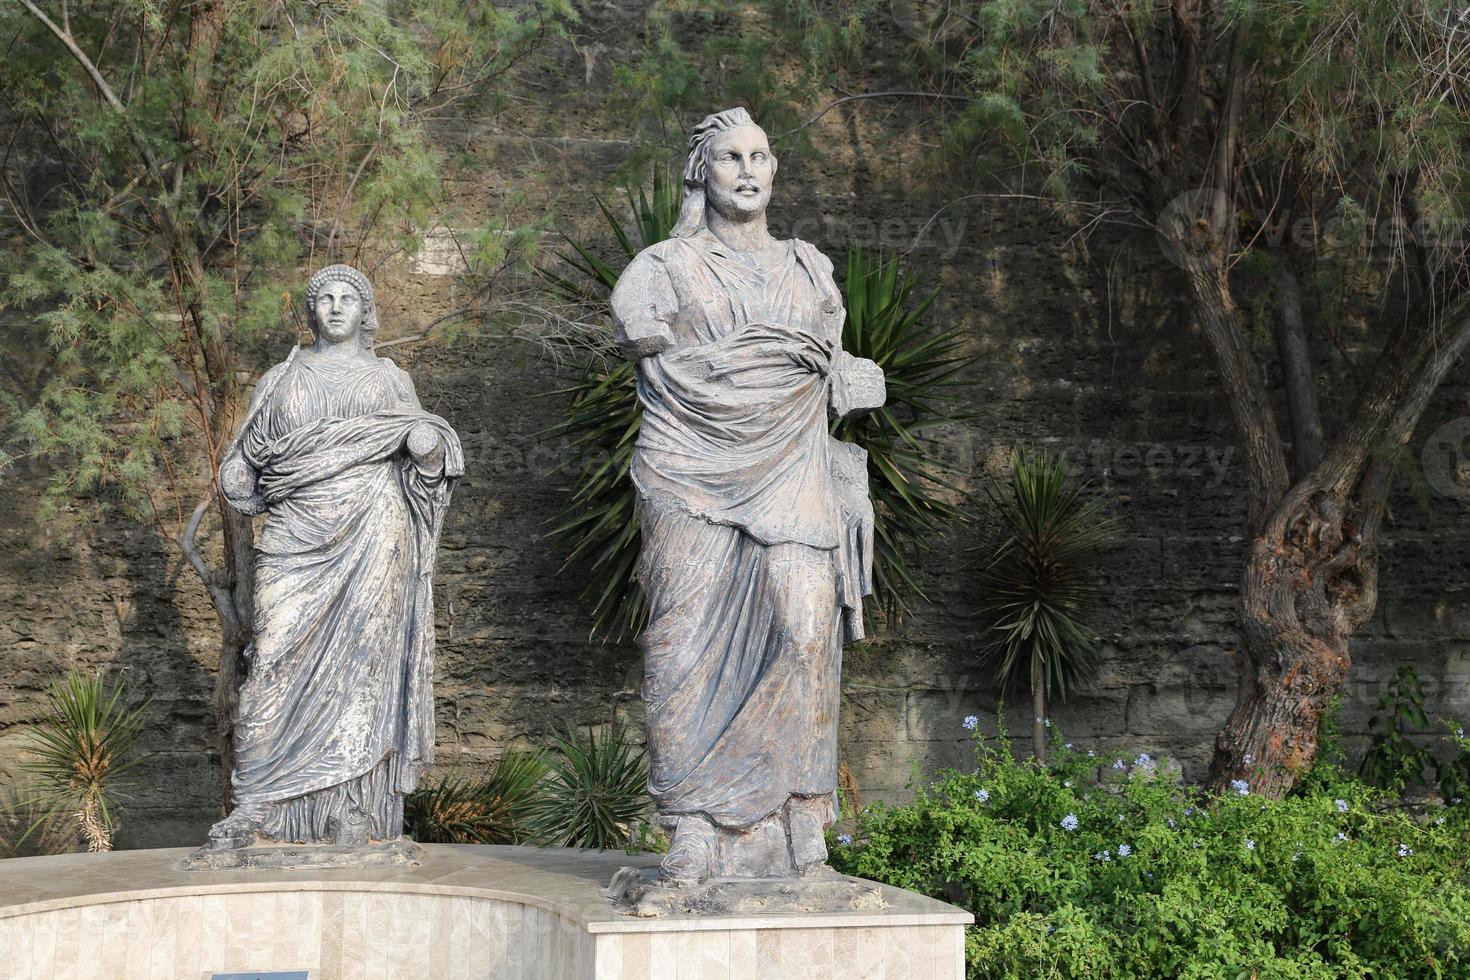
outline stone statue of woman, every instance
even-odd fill
[[[883,405],[883,372],[871,361],[852,357],[840,348],[844,313],[831,262],[807,242],[773,238],[765,214],[777,165],[765,134],[742,108],[711,114],[694,129],[688,148],[683,210],[670,239],[639,252],[620,278],[611,298],[617,341],[636,363],[643,421],[632,465],[642,537],[641,577],[652,611],[642,636],[651,793],[673,841],[659,873],[666,884],[685,885],[716,878],[788,877],[820,867],[827,856],[823,830],[835,820],[836,736],[842,646],[862,637],[862,597],[871,593],[873,511],[868,495],[865,452],[829,436],[829,418]]]
[[[256,545],[254,631],[235,727],[234,809],[210,830],[211,850],[246,848],[259,841],[358,844],[401,837],[404,799],[432,758],[434,745],[432,576],[438,535],[463,459],[457,435],[444,420],[422,409],[408,374],[370,350],[378,324],[372,287],[361,271],[335,264],[313,275],[306,292],[306,314],[316,340],[267,372],[257,387],[246,417],[218,472],[227,503],[245,514],[267,514]]]

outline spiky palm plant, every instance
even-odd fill
[[[863,447],[868,453],[869,486],[875,510],[874,594],[891,620],[907,612],[912,598],[924,596],[915,571],[920,556],[947,524],[963,519],[952,499],[963,495],[950,479],[955,467],[933,455],[932,430],[960,417],[948,411],[961,385],[957,374],[974,359],[964,353],[961,330],[934,331],[923,321],[939,294],[938,288],[917,299],[918,280],[910,270],[902,269],[896,258],[865,254],[859,246],[848,249],[843,344],[848,353],[875,361],[884,371],[888,403],[876,411],[835,424],[835,435]]]
[[[1093,676],[1097,636],[1093,623],[1103,597],[1096,575],[1097,560],[1117,529],[1117,521],[1104,513],[1105,500],[1088,494],[1088,483],[1069,473],[1064,460],[1038,450],[1016,449],[1011,456],[1009,481],[1002,487],[987,487],[999,526],[985,550],[979,585],[979,611],[985,623],[985,655],[995,663],[1001,686],[1030,687],[1033,712],[1033,755],[1045,762],[1047,698],[1064,699],[1072,689]]]
[[[550,773],[533,804],[530,822],[536,841],[546,846],[610,849],[628,847],[636,839],[638,827],[649,806],[647,787],[649,771],[646,753],[630,741],[623,726],[615,722],[600,734],[592,728],[583,736],[570,728],[555,741],[554,753],[549,762]]]
[[[478,781],[454,772],[435,785],[418,789],[407,796],[404,809],[404,832],[414,840],[424,843],[510,844],[524,841],[528,836],[525,825],[537,787],[547,772],[546,761],[540,752],[505,752],[487,775]]]
[[[43,815],[27,832],[37,829],[47,819],[66,812],[73,816],[90,852],[111,851],[119,800],[123,799],[123,774],[147,758],[135,750],[144,731],[145,712],[151,701],[129,711],[123,699],[124,684],[115,684],[109,695],[100,676],[70,671],[64,680],[53,683],[48,693],[48,713],[35,728],[30,760],[21,767],[38,778],[38,791],[31,801],[40,805]]]
[[[552,533],[571,542],[562,570],[574,567],[587,574],[590,583],[583,596],[591,601],[594,633],[613,640],[636,634],[646,618],[648,605],[636,577],[640,538],[635,493],[628,472],[642,414],[637,398],[635,367],[609,349],[588,359],[574,384],[555,393],[570,400],[563,420],[547,434],[569,439],[576,456],[593,462],[577,473],[567,503]],[[621,271],[637,252],[668,237],[680,209],[679,183],[666,170],[654,170],[651,193],[624,191],[634,218],[635,242],[605,202],[598,198],[597,204],[623,255],[615,268],[585,246],[567,237],[571,251],[557,252],[563,271],[542,270],[541,274],[558,301],[582,305],[594,316],[608,317],[611,292]]]
[[[839,423],[836,434],[866,448],[876,516],[875,582],[878,601],[890,619],[902,614],[922,591],[914,570],[917,556],[944,524],[962,517],[951,501],[950,466],[930,453],[929,432],[952,418],[944,404],[955,397],[956,375],[972,359],[963,354],[960,331],[933,331],[922,322],[939,292],[916,298],[917,280],[893,261],[852,249],[847,258],[845,346],[850,353],[876,361],[886,372],[890,404],[876,413]],[[547,434],[569,438],[579,457],[593,461],[577,475],[554,533],[571,544],[564,568],[574,567],[588,575],[594,634],[614,640],[637,634],[647,615],[646,600],[636,579],[640,542],[634,491],[628,471],[641,419],[633,366],[609,353],[590,360],[574,384],[557,393],[569,399],[566,416]],[[638,240],[628,235],[603,201],[597,203],[623,254],[617,268],[568,238],[572,251],[560,253],[563,271],[542,273],[557,300],[593,307],[592,314],[606,317],[608,298],[622,268],[639,250],[664,239],[679,216],[678,181],[655,172],[651,194],[626,192]]]

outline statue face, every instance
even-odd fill
[[[757,126],[743,126],[713,136],[709,144],[706,183],[706,203],[725,218],[738,221],[748,219],[764,211],[769,201],[777,162],[770,150],[765,132]]]
[[[363,318],[364,304],[355,286],[343,281],[332,281],[323,286],[316,297],[314,310],[319,338],[335,343],[350,339],[357,334]]]

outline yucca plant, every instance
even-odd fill
[[[570,728],[556,740],[548,777],[541,786],[532,807],[530,822],[535,840],[545,846],[609,849],[629,847],[638,836],[638,830],[649,807],[647,788],[649,769],[645,752],[629,740],[623,726],[615,722],[600,734],[593,728],[583,735]]]
[[[867,449],[876,516],[875,585],[878,602],[890,619],[901,615],[922,592],[914,569],[918,554],[945,524],[962,518],[949,498],[960,493],[949,481],[951,467],[929,454],[928,433],[953,418],[945,405],[956,397],[957,373],[968,363],[959,330],[933,331],[922,322],[939,292],[916,298],[917,280],[893,259],[867,255],[855,247],[847,256],[845,347],[850,353],[876,361],[887,373],[889,404],[879,412],[839,423],[836,434]],[[564,566],[588,574],[594,634],[614,640],[637,634],[647,615],[646,600],[636,579],[640,542],[634,491],[628,471],[641,419],[633,366],[606,351],[587,362],[574,384],[556,393],[569,399],[566,416],[547,434],[569,438],[579,456],[595,462],[578,474],[554,532],[571,545]],[[622,268],[639,250],[664,239],[679,216],[679,184],[665,173],[655,172],[651,194],[625,192],[634,219],[635,241],[600,198],[597,204],[623,255],[617,267],[598,258],[588,247],[568,239],[572,251],[559,253],[562,270],[542,273],[558,302],[579,302],[606,318],[608,298]]]
[[[0,784],[0,858],[61,854],[75,851],[81,838],[80,829],[72,816],[40,805],[37,800],[37,794],[31,785],[12,784]]]
[[[72,814],[90,852],[111,851],[119,801],[123,798],[123,774],[144,760],[136,751],[143,732],[146,708],[151,701],[131,710],[126,707],[123,683],[116,683],[108,694],[101,677],[70,671],[64,680],[53,683],[48,693],[48,714],[36,725],[30,759],[21,768],[37,777],[38,789],[31,801],[40,805],[43,815],[28,829],[28,834],[43,825],[45,819],[62,814]]]
[[[434,786],[422,787],[409,794],[404,804],[404,833],[420,843],[512,844],[528,839],[526,824],[537,787],[547,773],[546,761],[540,752],[505,752],[485,778],[476,780],[458,773],[450,773]]]
[[[1011,456],[1009,481],[1002,487],[987,487],[999,526],[984,548],[979,586],[979,611],[985,624],[985,656],[995,664],[1001,686],[1029,687],[1033,711],[1033,755],[1045,762],[1048,698],[1065,699],[1071,690],[1094,676],[1097,635],[1093,624],[1103,596],[1097,577],[1097,561],[1117,529],[1117,521],[1104,513],[1105,500],[1089,493],[1088,483],[1068,472],[1065,461],[1039,450],[1016,449]]]
[[[951,480],[955,467],[932,455],[931,431],[960,417],[948,410],[959,394],[959,372],[974,360],[964,352],[960,329],[934,331],[923,321],[939,294],[938,288],[917,299],[918,280],[910,270],[902,269],[896,258],[867,254],[856,245],[848,250],[845,289],[846,318],[843,330],[843,348],[852,355],[874,360],[884,371],[888,403],[874,412],[837,422],[833,432],[867,450],[869,485],[875,510],[874,594],[890,621],[908,612],[912,598],[924,596],[915,571],[920,556],[947,524],[964,519],[953,501],[964,494]]]
[[[553,393],[569,400],[564,420],[546,433],[550,436],[568,438],[578,457],[592,460],[594,465],[578,473],[553,534],[571,543],[562,570],[575,567],[587,575],[591,583],[583,594],[592,604],[593,633],[614,641],[638,633],[647,615],[646,600],[636,576],[640,542],[635,493],[628,471],[641,419],[634,366],[609,348],[588,358],[573,385]],[[595,201],[622,254],[616,266],[602,260],[588,247],[564,235],[570,250],[557,252],[562,271],[540,270],[551,292],[560,302],[582,305],[590,315],[607,320],[611,292],[623,268],[638,251],[667,238],[678,216],[681,202],[679,182],[666,170],[654,169],[651,193],[624,191],[634,219],[634,237],[630,237],[610,207],[599,197]]]

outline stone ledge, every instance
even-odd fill
[[[849,962],[883,963],[885,980],[962,980],[964,929],[970,914],[926,897],[863,881],[880,896],[885,908],[810,913],[754,912],[637,918],[617,911],[603,891],[620,867],[654,868],[656,855],[426,844],[422,864],[413,868],[181,870],[188,848],[0,860],[0,943],[17,975],[40,980],[122,976],[193,980],[219,972],[307,970],[310,980],[337,980],[345,975],[439,980],[508,975],[530,980],[747,980],[758,975],[797,980],[839,976]]]

